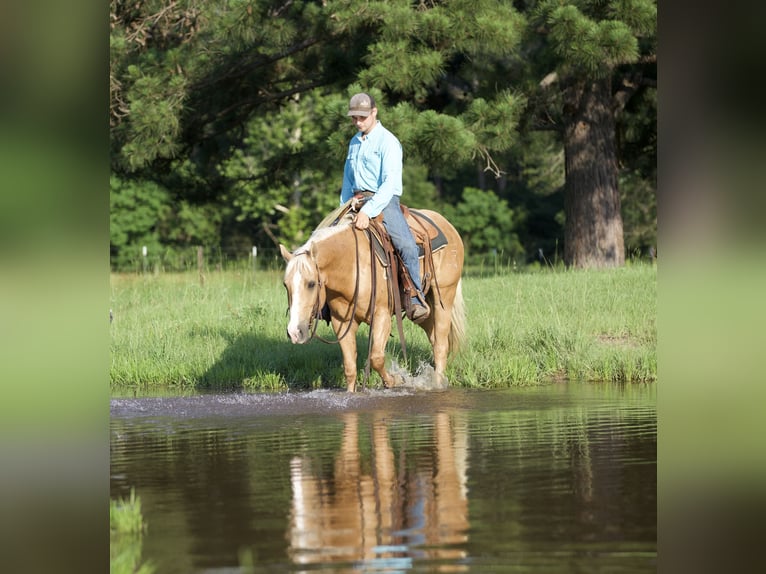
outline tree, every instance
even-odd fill
[[[217,238],[220,231],[221,211],[207,206],[196,206],[183,199],[174,199],[170,191],[153,181],[123,180],[113,175],[110,179],[110,253],[113,264],[118,267],[133,266],[139,259],[142,246],[146,246],[153,256],[161,253],[167,256],[178,250],[188,249],[198,245],[208,245]]]
[[[337,201],[343,155],[352,130],[344,111],[350,94],[363,89],[374,93],[386,122],[402,140],[409,166],[427,168],[432,175],[449,176],[459,164],[480,162],[488,170],[497,170],[492,154],[510,147],[525,98],[516,92],[483,83],[472,62],[492,62],[516,51],[525,23],[510,3],[496,0],[413,3],[409,1],[329,0],[323,2],[191,0],[112,1],[110,99],[113,170],[123,177],[153,179],[190,203],[229,206],[239,222],[250,222],[249,231],[292,242],[308,232],[327,207],[327,198]]]
[[[485,191],[470,187],[463,190],[462,200],[455,206],[445,206],[444,215],[460,230],[468,257],[472,252],[485,253],[493,250],[503,253],[512,259],[523,258],[524,253],[514,229],[516,226],[515,215],[505,201],[501,200],[491,191]]]
[[[169,203],[170,195],[167,190],[153,182],[122,181],[113,175],[110,179],[110,249],[113,262],[124,265],[139,258],[141,246],[148,246],[154,252],[158,251],[161,244],[158,224],[171,210]]]
[[[288,0],[111,0],[110,113],[113,172],[124,181],[153,181],[166,190],[174,212],[190,214],[183,220],[164,219],[163,226],[186,226],[176,233],[159,226],[159,242],[180,243],[208,213],[217,213],[218,244],[247,245],[270,241],[300,242],[336,201],[344,152],[353,128],[344,114],[348,97],[355,91],[370,91],[378,101],[382,120],[403,143],[409,205],[460,204],[465,187],[483,187],[497,174],[496,192],[512,206],[518,233],[532,255],[542,249],[546,255],[557,248],[563,211],[565,261],[572,266],[612,266],[624,262],[626,239],[635,250],[652,243],[655,218],[656,100],[656,0],[461,0],[427,2],[359,0],[292,1]],[[544,176],[549,161],[558,169],[561,153],[547,140],[518,134],[520,124],[524,130],[551,130],[560,136],[565,172],[563,210],[557,177]]]
[[[547,71],[533,100],[536,126],[557,129],[563,138],[565,154],[566,178],[564,198],[565,210],[565,232],[564,259],[566,264],[575,267],[610,267],[624,265],[625,254],[619,185],[618,148],[616,138],[616,121],[628,101],[638,92],[656,84],[656,0],[544,0],[529,3],[528,9],[534,37],[528,47],[538,66],[547,66]]]

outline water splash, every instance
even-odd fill
[[[403,382],[400,386],[404,388],[419,390],[445,390],[448,386],[446,376],[440,381],[436,375],[434,369],[430,364],[422,362],[418,365],[414,375],[410,374],[406,369],[400,366],[397,362],[392,360],[389,371],[396,377],[401,377]]]

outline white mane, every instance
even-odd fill
[[[297,272],[310,272],[314,269],[309,263],[311,259],[310,255],[313,244],[318,244],[327,239],[347,229],[347,225],[344,224],[347,218],[350,223],[351,217],[344,217],[337,225],[318,228],[314,230],[308,240],[300,247],[294,251],[293,256],[287,267],[295,267]],[[310,257],[297,257],[304,254]]]
[[[347,217],[343,217],[339,223],[333,226],[323,227],[314,230],[308,240],[294,252],[294,255],[298,255],[305,252],[310,253],[313,245],[319,243],[336,234],[346,230],[347,226],[343,224]],[[350,222],[350,217],[348,217],[348,221]]]

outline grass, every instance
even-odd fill
[[[143,519],[140,499],[135,495],[135,491],[131,490],[130,498],[110,501],[110,574],[153,574],[155,570],[152,564],[148,562],[141,564],[142,544],[143,533],[146,529],[146,524]]]
[[[470,346],[452,366],[452,377],[471,387],[492,387],[529,384],[561,379],[599,381],[643,382],[656,380],[656,268],[648,265],[636,265],[612,270],[565,271],[512,274],[483,279],[465,280],[464,294],[469,312]]]
[[[239,389],[265,391],[320,388],[345,388],[339,347],[315,341],[303,346],[292,346],[285,336],[287,302],[280,271],[252,273],[244,270],[208,273],[203,284],[197,274],[112,274],[111,279],[111,385],[114,393],[167,388],[172,392],[207,389]],[[468,345],[450,361],[447,374],[453,386],[486,388],[536,384],[558,380],[644,382],[656,380],[656,267],[646,264],[630,264],[623,268],[606,270],[541,270],[524,273],[510,272],[487,276],[465,275],[463,289],[468,314]],[[405,330],[410,372],[430,360],[430,347],[423,331],[405,320]],[[367,327],[361,327],[358,336],[360,378],[363,370],[367,347]],[[400,364],[404,363],[395,329],[386,352]],[[331,329],[322,322],[317,333],[333,339]]]

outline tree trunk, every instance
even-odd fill
[[[623,229],[618,182],[614,115],[612,109],[611,83],[608,78],[588,82],[578,81],[570,86],[566,93],[564,137],[566,178],[564,203],[565,211],[565,233],[564,260],[566,265],[578,268],[598,268],[623,266],[625,261]]]

